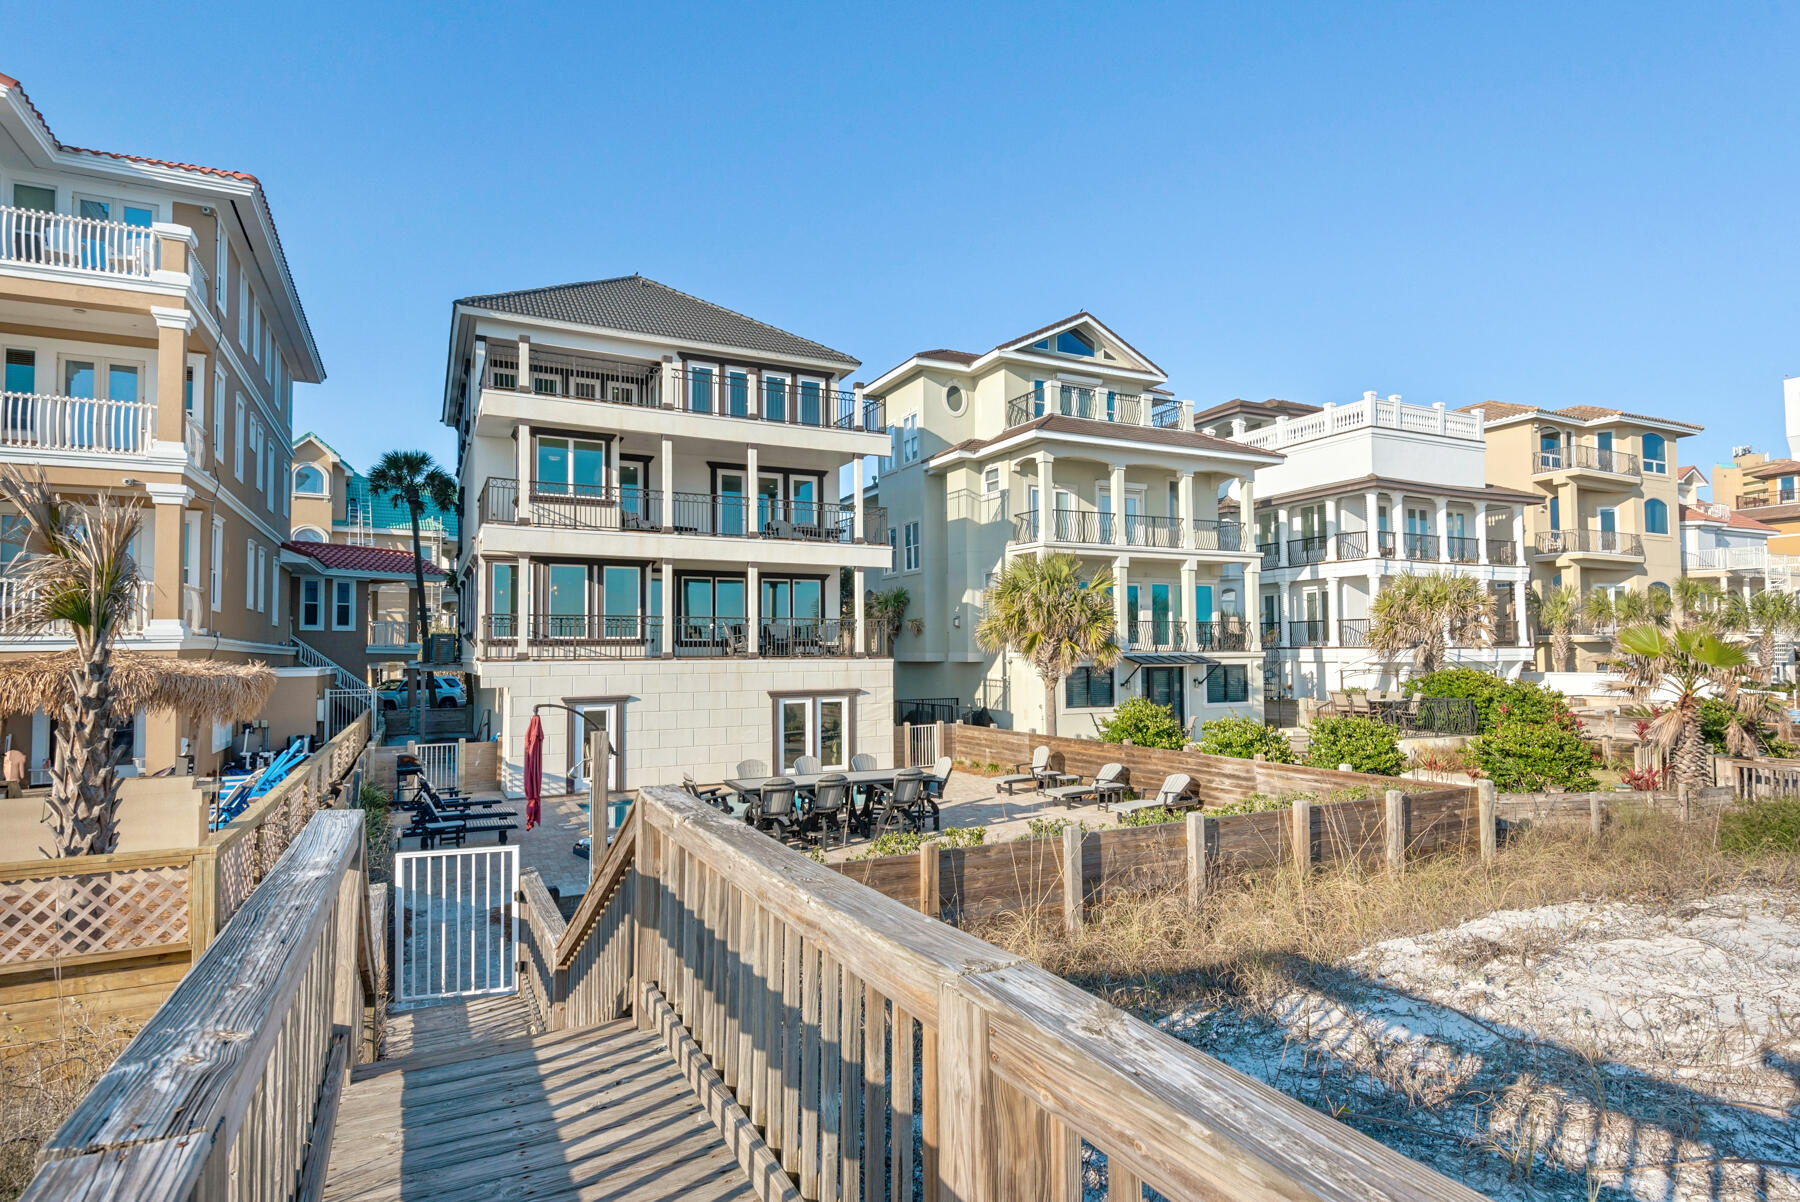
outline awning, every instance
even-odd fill
[[[1122,658],[1133,663],[1144,666],[1185,666],[1217,663],[1211,656],[1196,652],[1149,652],[1128,650],[1123,653]]]

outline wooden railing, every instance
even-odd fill
[[[659,1032],[764,1198],[911,1198],[917,1146],[925,1199],[1080,1198],[1097,1173],[1111,1199],[1141,1199],[1144,1185],[1171,1199],[1476,1199],[1478,1195],[1092,997],[1031,963],[877,894],[672,788],[643,789],[552,956],[542,954],[558,924],[532,917],[527,983],[557,1025],[578,1026],[633,1012],[639,1027]]]
[[[364,878],[364,815],[356,811],[325,811],[314,816],[258,892],[254,894],[43,1149],[40,1170],[23,1197],[33,1202],[108,1197],[156,1202],[195,1198],[315,1198],[320,1195],[337,1105],[351,1063],[373,1051],[365,1041],[377,987],[375,948]]]
[[[1729,786],[1737,798],[1747,800],[1800,796],[1800,759],[1741,759],[1718,757],[1715,761],[1715,784]]]

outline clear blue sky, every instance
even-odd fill
[[[1420,402],[1603,403],[1706,424],[1681,455],[1706,467],[1736,441],[1781,450],[1780,378],[1800,371],[1795,318],[1799,11],[1771,4],[1202,6],[599,4],[394,7],[379,4],[110,7],[73,27],[67,5],[12,1],[0,54],[66,142],[249,170],[264,180],[330,379],[299,391],[297,428],[314,427],[360,465],[392,446],[419,446],[453,460],[450,433],[437,423],[450,301],[460,295],[638,272],[856,354],[867,378],[927,346],[981,348],[1087,307],[1168,369],[1178,394],[1206,405],[1235,396],[1349,401],[1370,388]]]

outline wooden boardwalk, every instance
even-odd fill
[[[529,1002],[523,995],[515,993],[390,1011],[382,1027],[382,1060],[389,1061],[452,1048],[479,1050],[501,1040],[542,1033]]]
[[[323,1198],[333,1202],[486,1202],[491,1199],[529,1198],[536,1202],[615,1200],[619,1202],[734,1202],[756,1198],[747,1178],[657,1036],[626,1021],[548,1035],[477,1040],[453,1034],[443,1006],[411,1012],[420,1044],[426,1042],[417,1020],[431,1015],[434,1049],[356,1067],[341,1099]]]

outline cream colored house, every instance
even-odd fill
[[[872,589],[905,588],[923,632],[903,631],[896,643],[896,690],[903,703],[923,698],[985,707],[1014,729],[1046,729],[1044,686],[1031,666],[1012,654],[983,652],[974,638],[986,587],[1011,556],[1067,553],[1077,556],[1086,575],[1110,571],[1122,658],[1111,671],[1082,667],[1061,684],[1054,723],[1058,734],[1087,735],[1126,696],[1142,695],[1169,706],[1186,722],[1231,714],[1261,715],[1261,644],[1244,599],[1258,592],[1259,557],[1233,517],[1221,518],[1222,497],[1253,497],[1256,469],[1280,462],[1282,455],[1195,431],[1191,404],[1172,399],[1161,367],[1085,311],[977,354],[947,350],[921,351],[867,385],[868,394],[884,398],[893,432],[878,484],[894,557]]]
[[[479,705],[493,710],[502,741],[503,783],[517,790],[525,730],[541,705],[548,777],[585,788],[584,728],[604,727],[617,753],[608,785],[614,789],[739,776],[739,760],[785,771],[804,755],[838,768],[860,753],[892,763],[892,664],[871,649],[862,609],[864,577],[887,563],[883,524],[837,502],[840,471],[860,486],[864,459],[888,447],[881,409],[846,383],[859,361],[826,346],[636,275],[466,298],[454,303],[443,419],[458,432],[465,537],[458,571]],[[841,605],[840,573],[853,594]]]
[[[1462,408],[1463,413],[1481,412],[1485,427],[1488,483],[1543,494],[1545,504],[1524,511],[1533,585],[1542,591],[1566,583],[1584,592],[1670,587],[1682,574],[1677,439],[1699,433],[1703,427],[1685,422],[1630,413],[1614,408],[1584,405],[1553,409],[1491,401]],[[1585,669],[1610,645],[1608,632],[1586,632],[1577,638],[1578,664]],[[1539,631],[1540,666],[1546,666],[1548,635]]]
[[[124,645],[154,654],[268,662],[299,675],[286,625],[279,551],[291,521],[286,478],[294,384],[321,381],[324,370],[294,287],[263,187],[250,174],[65,146],[15,80],[0,74],[0,349],[5,373],[0,401],[0,462],[43,466],[58,489],[129,496],[147,507],[137,556],[145,584]],[[169,715],[141,715],[117,737],[130,746],[126,771],[157,772],[191,752],[200,771],[209,770],[232,733]],[[7,722],[5,734],[40,766],[50,750],[49,719],[41,715]],[[7,636],[0,655],[20,655],[68,645],[67,639]],[[17,555],[16,520],[0,516],[0,560]],[[0,611],[13,603],[10,586],[0,581]]]

